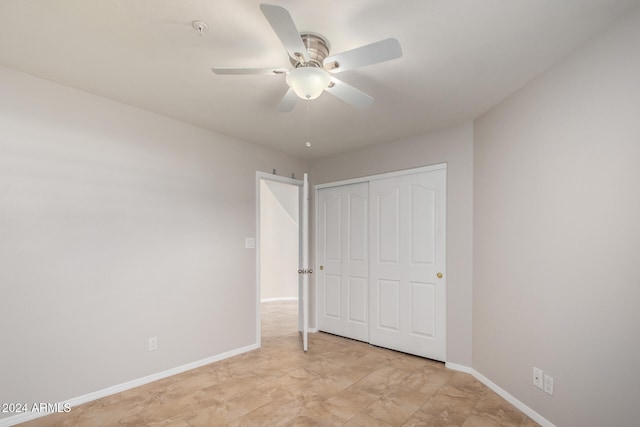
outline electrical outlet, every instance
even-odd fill
[[[158,346],[158,341],[157,337],[149,337],[148,340],[148,349],[149,351],[153,351],[157,350]]]
[[[552,395],[553,395],[554,386],[554,382],[553,377],[550,376],[545,374],[544,377],[544,390],[547,394]]]
[[[534,386],[539,387],[537,388],[543,389],[543,372],[540,368],[533,367],[533,382]]]

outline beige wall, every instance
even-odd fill
[[[0,366],[0,402],[57,402],[256,343],[255,249],[244,249],[244,238],[255,236],[255,170],[270,172],[274,167],[283,174],[301,176],[307,167],[305,163],[282,154],[0,67]],[[147,337],[158,336],[159,350],[147,351]]]
[[[640,9],[591,42],[475,122],[473,368],[558,426],[630,426],[638,424],[638,402],[640,398],[640,309],[640,131]],[[532,368],[534,364],[555,378],[555,395],[551,397],[532,386]]]
[[[357,150],[313,161],[310,177],[313,184],[318,184],[441,163],[447,163],[447,362],[471,366],[471,343],[472,253],[473,145],[473,126],[469,123],[441,131],[396,141],[365,149]]]

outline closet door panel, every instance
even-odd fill
[[[368,280],[369,248],[369,220],[368,183],[352,184],[318,190],[318,267],[315,271],[316,277],[318,304],[318,329],[324,331],[351,338],[369,342],[369,284]]]
[[[372,289],[370,296],[370,343],[377,345],[438,360],[445,360],[446,304],[445,255],[446,169],[437,170],[370,181],[371,245],[370,281]]]

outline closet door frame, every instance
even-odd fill
[[[439,170],[447,170],[447,163],[440,163],[432,165],[372,175],[350,179],[314,185],[314,207],[315,211],[314,220],[315,224],[314,229],[314,235],[319,237],[319,225],[317,219],[319,218],[318,205],[318,199],[319,189],[334,187],[358,183],[369,182],[377,180],[390,178]],[[441,285],[445,287],[445,300],[442,308],[444,321],[444,335],[442,338],[444,341],[444,360],[446,360],[446,317],[446,296],[447,292],[446,285],[446,281]],[[314,301],[316,308],[314,311],[314,324],[318,325],[317,315],[318,311],[317,302],[319,301],[318,294],[318,287],[314,285]],[[316,237],[314,244],[314,264],[318,267],[318,250],[319,244]],[[446,245],[446,237],[445,239],[445,247]]]

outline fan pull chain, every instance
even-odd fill
[[[310,135],[310,101],[311,100],[307,99],[307,112],[306,110],[307,118],[307,140],[305,144],[305,146],[309,148],[311,146]]]

